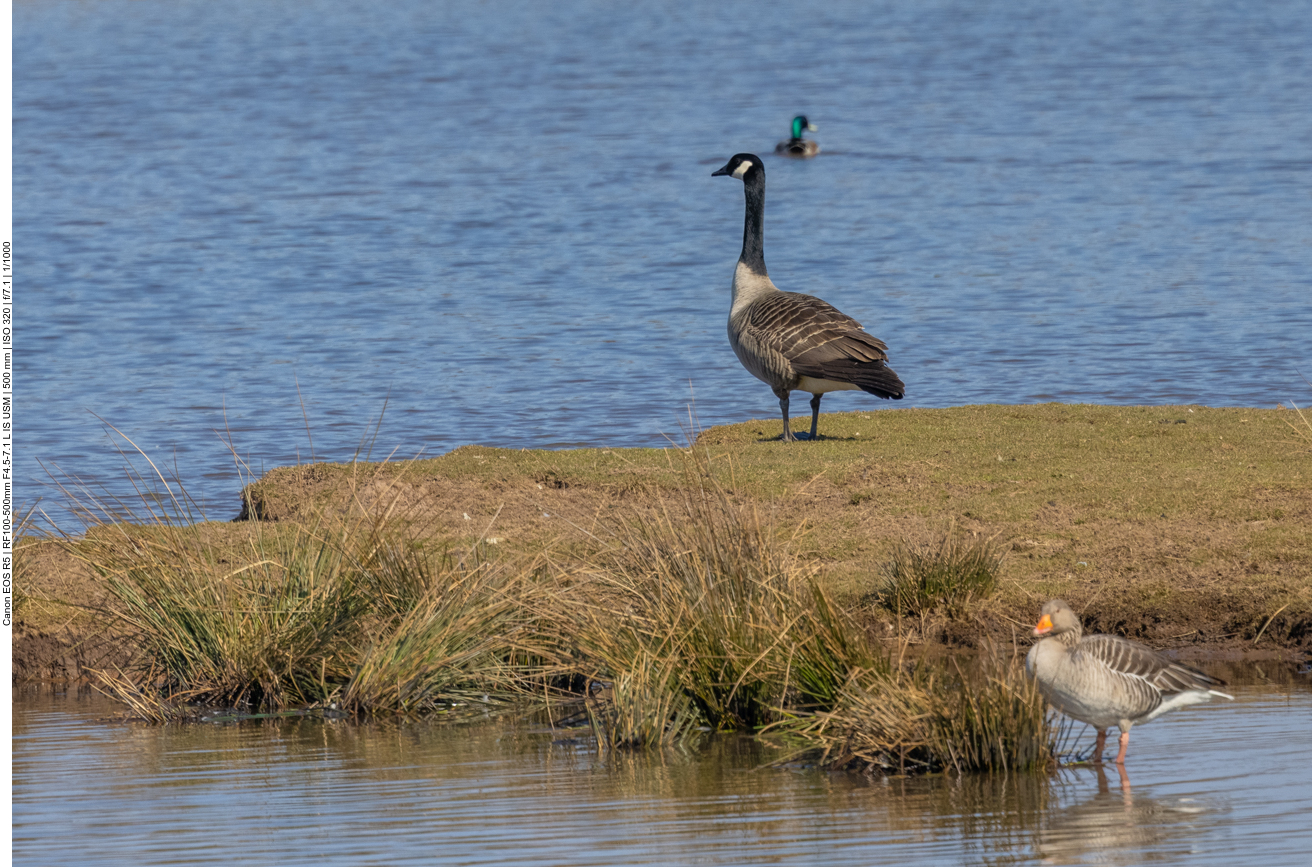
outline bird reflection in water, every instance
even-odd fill
[[[1132,865],[1163,861],[1177,863],[1192,851],[1192,838],[1199,830],[1208,807],[1190,798],[1160,800],[1133,794],[1128,773],[1123,765],[1113,765],[1119,777],[1118,790],[1111,790],[1105,765],[1097,764],[1072,770],[1079,773],[1091,770],[1097,776],[1097,793],[1086,800],[1049,813],[1039,831],[1037,849],[1045,864],[1094,863],[1117,865]]]

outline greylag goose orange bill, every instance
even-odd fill
[[[888,365],[887,344],[867,332],[859,322],[816,296],[781,291],[769,278],[763,254],[765,171],[760,156],[740,152],[711,176],[728,176],[743,181],[745,193],[745,218],[742,250],[734,272],[728,326],[729,341],[740,362],[753,375],[770,386],[779,403],[783,426],[781,438],[786,442],[797,440],[789,423],[790,392],[797,390],[812,394],[810,440],[817,439],[820,398],[830,391],[859,390],[887,399],[902,399],[906,386]]]
[[[1149,647],[1118,636],[1099,634],[1084,636],[1079,619],[1063,600],[1050,600],[1042,608],[1032,635],[1040,639],[1028,652],[1025,668],[1049,703],[1070,718],[1092,725],[1097,733],[1094,761],[1101,761],[1109,726],[1116,726],[1120,732],[1117,764],[1124,764],[1128,748],[1130,730],[1134,724],[1144,724],[1169,711],[1218,697],[1233,700],[1232,696],[1213,688],[1225,683],[1191,667],[1173,661]]]

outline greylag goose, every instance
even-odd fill
[[[805,140],[802,135],[806,131],[816,131],[817,127],[804,116],[796,116],[792,122],[791,138],[776,145],[775,154],[798,158],[807,158],[815,156],[820,150],[818,143],[813,140]]]
[[[1093,726],[1097,733],[1094,761],[1101,761],[1109,726],[1117,726],[1120,732],[1117,765],[1125,762],[1131,726],[1151,721],[1165,712],[1220,697],[1233,700],[1232,696],[1212,689],[1225,683],[1191,667],[1176,663],[1149,647],[1118,636],[1099,634],[1084,636],[1078,617],[1063,600],[1051,600],[1042,607],[1040,619],[1031,634],[1042,639],[1029,650],[1025,668],[1049,703],[1068,716]]]
[[[816,439],[821,396],[830,391],[859,389],[883,398],[902,399],[905,385],[887,364],[886,344],[864,331],[861,324],[817,297],[779,290],[769,279],[763,257],[763,227],[765,174],[761,159],[753,154],[739,153],[712,176],[728,175],[744,181],[746,212],[742,251],[734,274],[728,332],[733,351],[747,370],[771,387],[779,402],[783,418],[783,441],[795,441],[789,422],[789,394],[793,389],[811,393],[812,420],[809,439]]]

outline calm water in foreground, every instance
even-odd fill
[[[911,407],[1047,401],[1268,406],[1312,397],[1299,372],[1312,376],[1312,19],[1306,2],[1008,2],[645,3],[386,0],[16,0],[14,11],[14,202],[18,299],[18,500],[63,514],[38,462],[131,498],[115,443],[93,411],[178,475],[218,518],[235,514],[239,476],[219,430],[255,471],[311,457],[348,460],[390,393],[374,454],[440,453],[465,442],[527,447],[664,445],[694,401],[702,425],[774,417],[775,398],[740,368],[724,337],[729,281],[741,238],[742,185],[709,174],[737,150],[769,154],[798,111],[818,122],[822,156],[802,163],[768,158],[766,257],[780,287],[823,295],[888,341]],[[876,399],[847,393],[825,401],[831,411],[875,408]]]
[[[1076,767],[1052,776],[884,779],[806,770],[758,769],[771,755],[749,738],[723,739],[699,755],[596,757],[587,742],[541,727],[503,722],[455,729],[429,725],[367,726],[306,721],[152,727],[107,720],[119,710],[103,700],[32,689],[17,693],[14,712],[14,861],[26,865],[372,865],[903,864],[1302,865],[1311,846],[1312,678],[1269,666],[1229,671],[1237,701],[1183,710],[1134,731],[1126,787],[1116,773]]]

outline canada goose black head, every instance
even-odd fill
[[[764,180],[764,170],[761,158],[754,154],[748,153],[740,153],[733,156],[725,166],[718,170],[713,172],[712,176],[728,175],[743,180],[745,184],[751,181]]]

